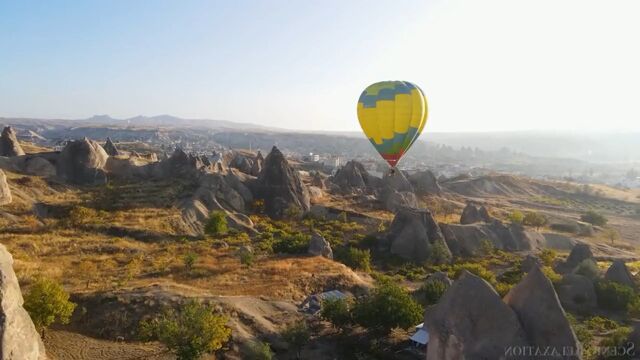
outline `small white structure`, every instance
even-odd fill
[[[304,300],[300,307],[305,312],[313,314],[317,314],[321,310],[322,302],[325,300],[344,299],[348,296],[346,294],[338,290],[329,291],[317,294],[311,295]]]
[[[415,327],[416,331],[410,338],[410,339],[415,346],[418,347],[426,346],[429,340],[429,335],[426,328],[424,327],[424,323],[421,323]]]

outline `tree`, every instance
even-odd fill
[[[308,343],[310,336],[310,332],[305,322],[297,322],[287,326],[282,333],[282,337],[296,352],[296,358],[300,360],[300,353],[302,348]]]
[[[209,218],[206,223],[204,228],[204,232],[208,235],[212,236],[216,236],[224,234],[228,231],[228,227],[227,220],[225,212],[221,211],[213,211],[209,214]]]
[[[52,280],[45,278],[38,278],[29,289],[29,291],[24,298],[24,307],[29,314],[36,328],[40,329],[44,339],[46,328],[55,322],[63,324],[67,324],[77,304],[69,301],[69,295],[60,284]]]
[[[231,335],[231,330],[226,324],[228,319],[224,316],[215,313],[211,307],[199,303],[193,300],[180,307],[177,311],[172,309],[167,310],[159,317],[141,322],[140,329],[140,334],[143,339],[150,340],[157,340],[165,345],[170,351],[174,352],[179,360],[195,360],[205,353],[209,353],[219,349],[228,341]]]
[[[334,299],[325,299],[322,304],[320,315],[322,318],[332,323],[336,327],[341,330],[352,322],[351,313],[351,304],[349,300],[344,298],[336,298]]]
[[[605,239],[610,240],[610,241],[612,245],[613,245],[616,239],[617,241],[620,237],[620,234],[614,229],[609,227],[605,231],[604,229],[603,235]]]
[[[433,264],[445,264],[451,260],[451,254],[444,241],[436,241],[433,245],[430,252],[429,257],[429,262]]]
[[[383,334],[388,334],[393,328],[408,328],[417,324],[423,317],[423,308],[414,300],[406,289],[388,279],[383,279],[378,281],[377,287],[367,296],[360,299],[354,304],[353,315],[355,322],[376,332]]]
[[[524,217],[523,220],[523,224],[528,226],[532,226],[536,228],[538,230],[542,227],[547,224],[547,218],[543,215],[539,213],[535,212],[527,212]]]
[[[511,223],[518,224],[522,224],[524,220],[525,216],[521,211],[517,210],[515,210],[509,214],[508,218]]]
[[[601,214],[598,213],[592,210],[591,210],[580,216],[581,220],[590,224],[598,226],[603,226],[607,224],[608,220],[608,219]]]
[[[437,280],[432,280],[427,282],[421,287],[421,291],[424,295],[425,300],[427,305],[432,305],[437,303],[448,287],[444,282]]]

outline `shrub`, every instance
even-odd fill
[[[581,262],[577,266],[574,271],[577,274],[585,276],[593,280],[597,279],[599,275],[599,269],[596,263],[591,259],[586,259]]]
[[[627,311],[630,317],[635,318],[640,318],[640,296],[635,296],[632,301],[628,304]]]
[[[534,227],[538,229],[544,226],[547,222],[547,218],[543,215],[539,213],[535,212],[527,212],[523,219],[523,224],[525,225]]]
[[[628,342],[629,336],[632,331],[632,327],[619,327],[606,337],[602,339],[599,345],[602,347],[610,348],[614,348],[618,349],[623,350],[622,352],[626,353],[629,346]],[[621,359],[627,359],[631,358],[624,355],[633,355],[631,354],[622,354],[618,353],[616,357],[608,357],[606,358]],[[629,352],[634,352],[634,350],[628,349]]]
[[[452,269],[453,273],[448,274],[456,279],[461,275],[463,270],[466,270],[473,274],[482,278],[491,284],[496,284],[496,279],[495,274],[490,271],[485,267],[481,264],[475,263],[465,263],[461,264],[456,264]]]
[[[46,328],[56,322],[63,324],[67,324],[77,304],[69,301],[69,295],[60,284],[50,279],[44,278],[38,278],[29,289],[28,293],[24,296],[24,307],[29,314],[36,328],[40,330],[44,339]]]
[[[265,342],[257,341],[253,341],[248,347],[246,357],[250,360],[269,360],[273,359],[274,355],[269,344]]]
[[[516,284],[521,280],[524,275],[522,271],[519,266],[515,266],[506,271],[501,275],[500,276],[498,280],[502,283],[509,284],[511,285]]]
[[[240,261],[241,264],[250,267],[253,265],[255,257],[253,252],[249,251],[240,251],[239,255]]]
[[[480,239],[480,244],[479,248],[481,254],[487,256],[492,254],[495,250],[495,248],[492,242],[488,239],[482,239],[481,241]]]
[[[543,266],[541,270],[550,281],[555,284],[559,283],[562,279],[562,276],[554,271],[550,266]]]
[[[193,252],[188,252],[190,253],[185,254],[183,258],[183,262],[185,267],[185,270],[189,272],[192,270],[198,258],[198,255]]]
[[[584,322],[584,325],[593,331],[602,332],[613,330],[618,328],[619,326],[615,321],[605,318],[598,316],[594,316]]]
[[[226,215],[223,211],[213,211],[209,214],[209,218],[206,223],[204,227],[204,231],[206,235],[212,236],[216,236],[224,234],[228,231],[228,227]]]
[[[632,288],[610,281],[603,280],[596,282],[595,287],[598,304],[605,309],[617,311],[626,311],[634,298],[634,292]]]
[[[408,328],[420,322],[423,317],[423,309],[411,296],[408,291],[399,285],[389,280],[381,280],[370,294],[360,299],[354,304],[353,315],[355,322],[376,332],[387,334],[394,328]]]
[[[300,352],[304,345],[308,343],[310,336],[310,332],[305,322],[297,322],[288,326],[284,330],[281,335],[284,340],[296,351],[297,358],[300,358]]]
[[[281,237],[275,239],[272,246],[273,251],[277,253],[299,254],[304,253],[307,251],[310,239],[310,236],[305,235],[301,233],[289,234],[284,233]]]
[[[524,220],[524,215],[521,211],[517,210],[515,210],[508,215],[508,219],[511,223],[518,224],[522,224]]]
[[[337,328],[342,329],[348,325],[352,322],[351,315],[351,304],[349,300],[344,298],[337,298],[335,299],[326,299],[322,302],[322,306],[320,316],[324,319],[330,322]]]
[[[441,281],[436,280],[432,280],[427,282],[420,288],[420,292],[425,295],[424,296],[427,305],[432,305],[437,303],[447,289],[448,288],[447,284],[446,284]]]
[[[432,264],[441,264],[448,263],[451,259],[451,255],[448,249],[443,241],[437,241],[431,246],[431,251],[429,255],[429,262]]]
[[[496,292],[502,297],[504,297],[510,290],[510,289],[515,285],[502,282],[498,282],[495,287]]]
[[[580,231],[580,229],[578,225],[574,223],[555,223],[550,225],[551,229],[556,231],[565,232],[569,233],[576,234]]]
[[[94,209],[81,206],[74,206],[69,212],[66,219],[69,225],[78,227],[79,226],[83,226],[88,224],[97,222],[99,219],[98,212]]]
[[[552,266],[557,256],[557,252],[555,250],[551,249],[544,249],[537,255],[545,266]]]
[[[141,322],[140,327],[140,334],[143,339],[152,340],[157,340],[162,343],[170,350],[174,352],[179,360],[195,360],[205,353],[209,353],[219,349],[228,341],[231,335],[231,330],[226,324],[228,318],[214,313],[212,308],[194,301],[190,301],[177,310],[167,310],[160,316],[154,319]]]
[[[598,213],[592,210],[587,212],[581,216],[581,220],[585,222],[590,223],[593,225],[599,226],[603,226],[607,224],[608,220],[608,219],[601,214]]]
[[[354,247],[350,247],[345,250],[338,251],[336,255],[337,260],[354,269],[362,270],[368,272],[371,270],[371,256],[369,250],[362,250]]]

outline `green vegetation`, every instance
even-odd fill
[[[592,210],[590,210],[581,216],[581,220],[590,224],[598,226],[603,226],[607,224],[608,220],[605,216]]]
[[[542,250],[541,250],[538,256],[542,262],[545,266],[553,266],[553,264],[557,256],[557,252],[555,250],[546,248]]]
[[[444,242],[440,241],[436,241],[432,246],[430,255],[429,256],[429,262],[432,264],[443,264],[447,263],[451,260],[451,256]]]
[[[212,236],[218,236],[227,233],[228,229],[226,214],[222,211],[213,211],[209,214],[209,218],[205,224],[204,229],[205,234]]]
[[[599,275],[599,269],[597,265],[593,260],[589,259],[585,259],[580,263],[578,265],[574,271],[577,274],[585,276],[593,280],[597,279]]]
[[[498,294],[502,297],[504,297],[510,290],[510,289],[515,285],[502,282],[500,282],[496,284],[495,289]]]
[[[191,272],[198,258],[197,254],[193,252],[189,252],[185,254],[183,258],[183,262],[185,269],[187,272]]]
[[[303,347],[308,343],[310,336],[310,332],[305,322],[297,322],[292,324],[285,328],[281,335],[284,340],[296,351],[296,358],[300,360],[300,352]]]
[[[322,302],[322,306],[321,310],[320,315],[324,320],[328,321],[337,328],[342,330],[348,325],[352,323],[351,313],[351,309],[352,305],[350,300],[342,298],[337,298],[335,299],[327,299]]]
[[[248,267],[250,267],[253,265],[255,257],[254,253],[250,251],[240,251],[239,254],[240,263]]]
[[[610,241],[612,245],[613,245],[615,241],[620,239],[620,235],[618,231],[614,229],[609,227],[604,230],[602,235],[603,235],[604,238]]]
[[[167,310],[157,318],[141,322],[139,331],[142,338],[149,340],[157,340],[162,343],[170,350],[174,352],[179,360],[194,360],[199,358],[205,353],[209,353],[219,349],[228,341],[231,335],[231,329],[226,325],[227,321],[226,317],[214,313],[212,308],[194,301],[190,301],[177,310]]]
[[[531,226],[537,228],[535,229],[539,229],[547,224],[547,218],[543,215],[539,213],[535,212],[527,212],[524,217],[523,220],[523,224],[527,226]]]
[[[94,209],[86,207],[80,206],[73,206],[69,211],[65,220],[68,226],[73,227],[80,227],[95,223],[100,222],[101,217],[99,212]]]
[[[336,252],[336,260],[337,260],[352,268],[368,272],[371,270],[371,255],[369,250],[363,250],[353,247],[349,247],[346,249],[338,249]]]
[[[24,298],[24,307],[29,314],[36,328],[40,330],[44,339],[45,331],[47,327],[56,322],[62,324],[67,324],[77,304],[69,301],[69,295],[60,284],[50,279],[44,278],[39,278],[33,284]]]
[[[481,264],[477,263],[462,263],[460,264],[456,264],[451,268],[449,272],[449,276],[457,279],[461,275],[463,270],[468,271],[473,274],[480,277],[488,282],[493,285],[497,284],[496,278],[494,273],[489,270]]]
[[[510,222],[516,224],[522,224],[524,220],[524,215],[521,211],[517,210],[515,210],[509,214],[508,217],[507,217]]]
[[[486,256],[491,255],[495,250],[495,248],[492,242],[488,239],[482,239],[481,241],[480,239],[480,244],[479,248],[480,250],[480,254]]]
[[[407,290],[388,279],[383,279],[378,281],[377,287],[367,296],[358,300],[355,304],[353,310],[353,317],[355,322],[377,333],[384,334],[388,334],[393,328],[408,328],[417,324],[423,319],[423,309],[411,296]]]
[[[633,289],[629,287],[610,281],[602,280],[595,283],[595,289],[599,306],[605,309],[617,311],[627,311],[628,308],[635,296]]]
[[[420,293],[424,294],[424,298],[427,305],[432,305],[437,303],[447,289],[449,287],[441,281],[435,280],[427,281],[420,289]]]
[[[273,353],[269,344],[265,342],[257,341],[253,341],[249,346],[247,350],[246,358],[249,360],[270,360],[274,358],[274,353]]]
[[[273,251],[277,253],[297,254],[301,254],[307,251],[310,239],[311,236],[300,233],[295,233],[291,234],[285,234],[273,241],[272,247]]]

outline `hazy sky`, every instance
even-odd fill
[[[259,123],[279,127],[321,130],[357,130],[356,103],[360,92],[370,83],[381,80],[407,80],[420,84],[430,101],[430,115],[426,131],[459,131],[548,129],[640,129],[640,0],[502,0],[348,1],[344,0],[292,1],[48,1],[0,0],[0,116],[82,118],[97,114],[109,114],[115,117],[167,114],[191,118],[207,118]]]

